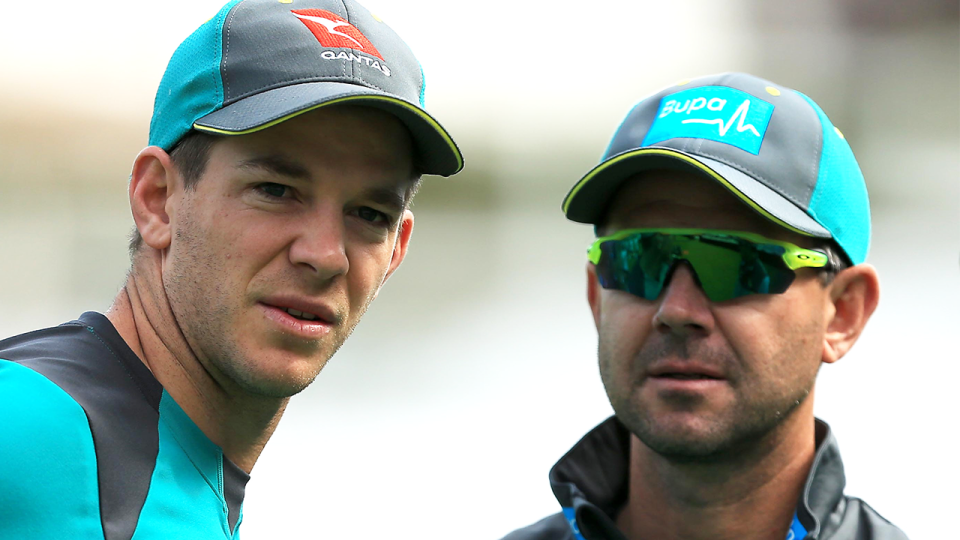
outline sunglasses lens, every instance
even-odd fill
[[[784,266],[783,259],[784,248],[780,246],[767,244],[749,244],[752,249],[741,249],[742,257],[737,285],[734,292],[734,297],[750,294],[778,294],[786,291],[795,278],[795,273]]]
[[[659,295],[674,260],[672,242],[670,236],[655,234],[637,234],[621,240],[603,242],[600,247],[601,251],[600,261],[597,265],[598,276],[601,286],[605,288],[621,290],[654,301]]]
[[[736,244],[719,245],[711,243],[689,239],[684,242],[684,258],[689,261],[704,291],[710,300],[716,302],[728,300],[737,296],[737,288],[739,281],[742,258]]]
[[[600,284],[605,288],[621,290],[652,301],[658,297],[673,266],[679,259],[689,262],[701,287],[711,301],[720,302],[751,294],[772,294],[785,292],[796,275],[783,264],[784,247],[772,244],[759,244],[730,236],[674,235],[651,232],[635,234],[623,239],[605,241],[600,246],[601,253],[597,268]]]

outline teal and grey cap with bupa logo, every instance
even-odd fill
[[[806,236],[833,239],[854,265],[865,261],[870,239],[870,209],[863,174],[846,140],[815,102],[799,92],[747,74],[725,73],[679,83],[641,101],[631,110],[617,130],[599,165],[586,174],[568,193],[562,207],[567,217],[576,222],[599,224],[622,182],[640,172],[653,169],[692,170],[713,178],[763,216],[788,229]]]
[[[171,58],[157,92],[148,143],[169,151],[192,129],[222,135],[239,135],[259,131],[319,107],[347,103],[382,109],[396,116],[411,132],[417,155],[415,161],[421,172],[449,176],[462,170],[463,159],[458,147],[446,130],[424,110],[424,81],[422,68],[410,49],[396,33],[365,8],[351,0],[233,0],[182,42]]]

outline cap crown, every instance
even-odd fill
[[[615,133],[599,165],[572,190],[564,204],[567,212],[582,185],[602,174],[603,165],[626,159],[651,159],[650,155],[641,155],[645,149],[669,149],[697,159],[725,178],[750,178],[750,182],[741,182],[735,186],[762,208],[777,206],[776,215],[787,216],[801,212],[812,219],[792,220],[791,228],[812,236],[832,237],[854,263],[864,262],[868,249],[870,234],[869,201],[863,175],[849,145],[816,103],[799,92],[747,74],[727,73],[683,82],[665,89],[639,102],[628,114]]]
[[[423,108],[424,80],[422,70],[413,53],[397,34],[363,7],[351,0],[299,0],[287,3],[276,0],[232,0],[184,41],[173,54],[157,92],[150,132],[149,143],[170,150],[198,119],[244,98],[277,88],[308,82],[335,82],[353,84],[387,93]]]

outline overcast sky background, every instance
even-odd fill
[[[611,413],[595,367],[595,334],[584,297],[584,253],[592,231],[564,220],[558,206],[568,188],[595,163],[620,119],[638,99],[682,78],[724,71],[748,71],[811,95],[846,135],[864,170],[872,200],[874,235],[869,261],[879,268],[882,287],[881,306],[857,347],[842,361],[821,371],[815,410],[833,426],[845,459],[849,494],[860,496],[915,539],[942,538],[951,530],[959,475],[956,454],[960,238],[960,34],[954,2],[730,0],[600,1],[573,8],[529,0],[508,3],[372,0],[362,2],[403,36],[425,66],[428,108],[456,138],[466,156],[467,170],[452,180],[428,178],[415,204],[417,223],[410,255],[346,345],[309,389],[295,398],[248,484],[242,537],[248,540],[297,537],[354,538],[491,539],[559,510],[545,477],[551,465],[583,434]],[[9,2],[0,18],[0,250],[0,337],[55,324],[108,307],[126,272],[125,236],[132,225],[124,189],[134,155],[145,144],[154,93],[169,56],[181,40],[218,10],[220,1],[104,2],[88,4],[55,0],[42,3]]]

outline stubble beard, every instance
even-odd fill
[[[321,339],[307,344],[284,335],[279,331],[273,336],[274,346],[301,355],[321,354],[320,349],[328,348],[327,353],[315,370],[286,377],[265,378],[257,367],[258,361],[242,348],[233,337],[236,331],[230,328],[231,322],[239,310],[248,309],[239,291],[224,290],[234,285],[210,276],[224,276],[220,254],[212,252],[204,239],[206,235],[197,228],[197,224],[184,213],[181,226],[176,233],[178,245],[176,262],[171,260],[173,271],[163,273],[163,284],[176,324],[200,363],[221,386],[235,386],[244,393],[269,398],[288,398],[302,391],[311,384],[351,333],[373,298],[368,298],[353,320],[341,316],[329,334]],[[236,295],[237,301],[230,302],[230,295]],[[212,374],[214,369],[220,376]]]
[[[665,420],[656,418],[639,400],[640,388],[638,380],[624,380],[615,368],[616,362],[601,336],[598,352],[602,380],[614,411],[621,423],[645,445],[668,461],[680,463],[715,463],[741,459],[759,449],[769,437],[806,399],[812,390],[816,375],[789,388],[770,388],[768,380],[766,387],[755,387],[745,392],[744,384],[750,383],[746,378],[755,377],[755,373],[739,372],[741,377],[732,381],[737,400],[728,410],[717,413],[713,422],[698,429],[684,429],[666,424]],[[688,358],[690,353],[685,343],[665,341],[654,347],[642,350],[633,361],[633,366],[645,367],[665,356]],[[730,351],[698,350],[696,356],[711,365],[731,367],[744,365],[738,357]],[[696,405],[697,398],[693,397],[690,406]]]

